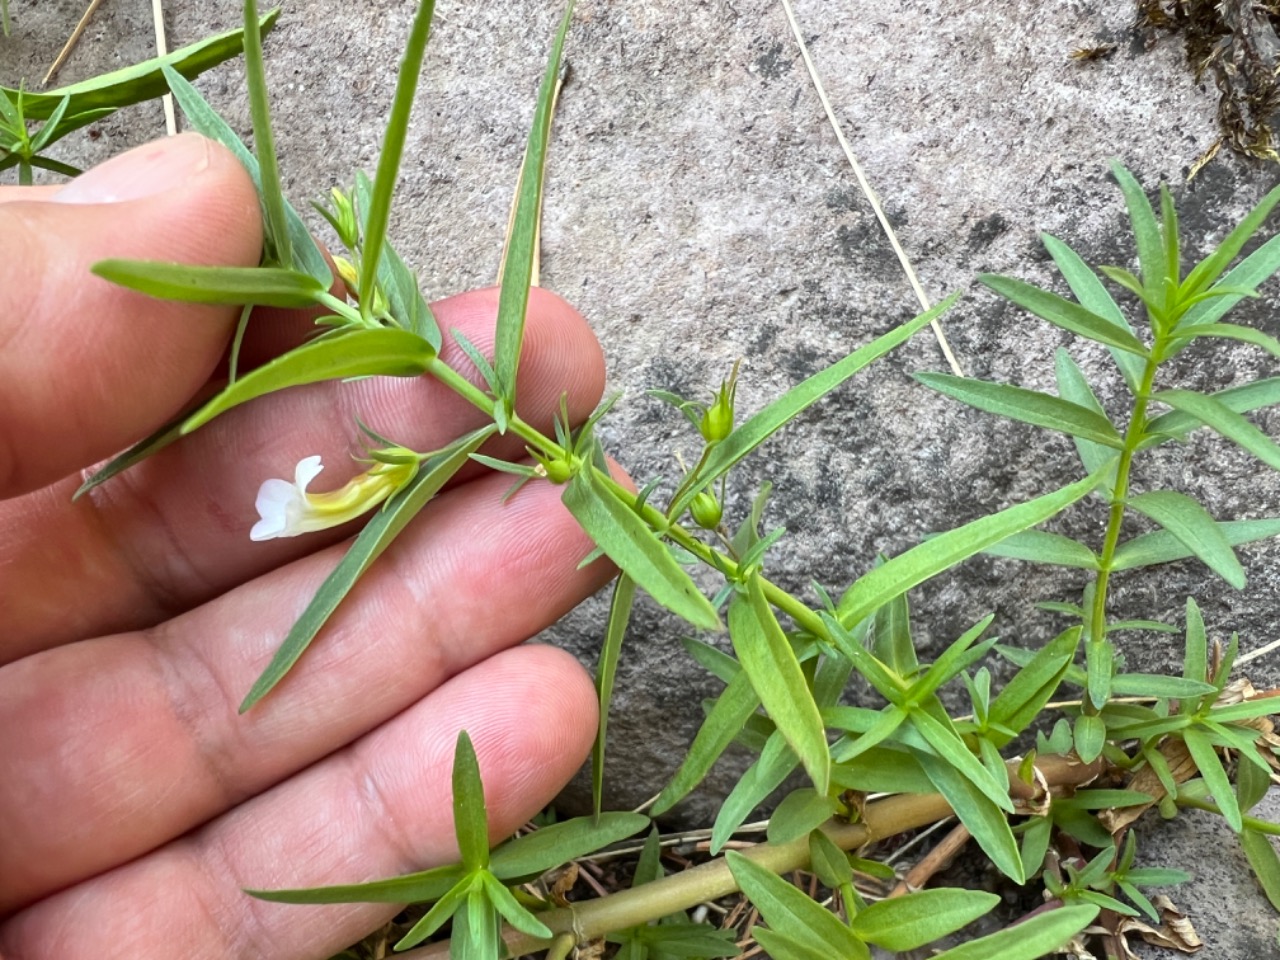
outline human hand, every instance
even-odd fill
[[[468,730],[480,756],[492,836],[506,836],[549,800],[581,763],[595,734],[595,693],[581,666],[554,647],[518,645],[600,586],[611,572],[598,563],[575,569],[592,546],[547,484],[533,484],[503,505],[510,478],[476,470],[443,492],[377,562],[282,685],[244,717],[236,706],[343,550],[352,526],[292,539],[250,542],[255,494],[264,478],[289,475],[302,456],[322,454],[328,468],[317,487],[340,486],[360,439],[355,416],[396,441],[427,451],[484,421],[435,381],[382,378],[298,388],[241,407],[72,503],[84,469],[156,429],[215,378],[236,317],[232,309],[153,301],[90,276],[91,263],[111,256],[239,266],[257,263],[262,231],[252,183],[230,153],[192,134],[136,149],[59,188],[0,188],[0,563],[0,955],[8,960],[103,958],[324,958],[397,912],[381,904],[298,907],[251,900],[240,888],[294,887],[374,879],[454,860],[449,774],[457,731]],[[521,374],[522,417],[547,430],[565,388],[571,416],[583,420],[599,399],[604,379],[600,347],[582,318],[559,299],[535,289],[531,300]],[[245,370],[308,334],[309,318],[275,310],[252,323],[240,361]],[[481,347],[491,343],[497,293],[481,290],[435,304],[442,329],[458,328]],[[512,435],[488,452],[516,459],[522,450]],[[446,334],[446,361],[462,358]]]

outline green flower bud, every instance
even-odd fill
[[[690,506],[690,512],[695,522],[704,529],[711,530],[717,529],[721,521],[723,512],[721,505],[712,492],[704,490],[698,493],[693,499]]]
[[[722,383],[711,406],[706,408],[699,423],[699,430],[704,439],[710,444],[724,439],[734,430],[736,387],[740,363],[735,363],[730,377]]]

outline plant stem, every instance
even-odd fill
[[[591,901],[538,914],[538,918],[554,932],[556,940],[544,940],[504,926],[502,935],[509,955],[514,956],[545,950],[566,934],[572,935],[579,944],[672,914],[684,912],[698,904],[736,893],[738,888],[724,858],[720,857],[698,866],[637,887]],[[898,795],[868,804],[859,823],[828,822],[821,828],[842,850],[850,850],[952,816],[952,809],[941,795]],[[782,874],[808,866],[809,845],[807,836],[784,844],[761,843],[740,853],[775,873]],[[1036,765],[1050,786],[1080,785],[1092,781],[1103,769],[1102,761],[1084,764],[1074,757],[1045,756]],[[441,942],[399,955],[410,960],[441,960],[448,955],[449,943]],[[1010,765],[1010,782],[1019,793],[1028,792],[1016,775],[1016,765]]]

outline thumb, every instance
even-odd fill
[[[0,499],[35,489],[114,453],[148,433],[172,416],[206,381],[220,357],[237,313],[235,308],[158,301],[112,285],[88,272],[94,262],[110,257],[163,260],[205,265],[254,265],[261,249],[261,223],[255,186],[237,159],[225,148],[193,133],[139,147],[84,173],[45,200],[0,202]]]

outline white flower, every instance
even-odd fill
[[[260,518],[249,533],[252,541],[263,541],[279,537],[290,537],[340,525],[363,514],[403,487],[416,474],[417,462],[413,460],[391,463],[378,461],[367,471],[356,476],[340,489],[323,493],[308,493],[307,487],[323,469],[320,455],[305,457],[296,466],[294,483],[275,478],[266,480],[259,489],[256,505]]]

